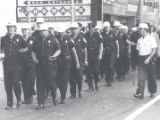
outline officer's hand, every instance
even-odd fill
[[[52,56],[50,56],[49,59],[49,61],[53,61],[57,59],[56,58]]]
[[[76,67],[78,69],[80,69],[80,64],[77,64]]]
[[[150,60],[150,57],[149,57],[147,58],[146,58],[144,62],[145,64],[149,64]]]
[[[98,57],[99,62],[102,58],[102,56],[100,54]]]
[[[88,61],[84,61],[85,66],[88,66]]]
[[[36,64],[40,63],[39,62],[37,58],[33,58],[33,62]]]
[[[117,54],[117,58],[119,58],[119,54]]]
[[[18,52],[23,53],[25,52],[29,49],[27,48],[23,48],[18,50],[20,51]]]

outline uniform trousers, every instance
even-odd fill
[[[23,74],[22,81],[22,85],[24,96],[24,100],[28,99],[34,95],[35,94],[35,90],[34,89],[36,76],[35,69],[35,64],[31,63],[24,63],[23,66],[23,71],[22,76]]]
[[[47,86],[48,88],[51,92],[51,95],[54,100],[56,97],[56,92],[57,86],[56,82],[57,66],[57,61],[50,62],[48,61],[40,61],[39,64],[36,65],[37,79],[37,95],[38,103],[39,105],[44,104],[45,104],[45,91]]]
[[[67,57],[62,57],[58,59],[58,64],[57,79],[57,87],[59,88],[61,95],[61,99],[64,100],[66,96],[68,84],[71,66],[71,57],[69,56],[65,56]]]
[[[88,60],[88,64],[86,77],[87,79],[88,85],[90,89],[93,89],[93,80],[94,78],[95,87],[97,87],[97,85],[100,80],[99,75],[99,71],[100,61],[97,59],[91,59],[93,60]]]
[[[70,85],[70,90],[71,96],[76,96],[76,89],[78,85],[78,90],[80,96],[82,88],[83,73],[82,65],[80,62],[80,67],[81,68],[77,69],[74,63],[73,61],[71,65],[70,77],[69,81]]]
[[[21,86],[20,82],[22,78],[22,74],[21,76],[22,70],[22,64],[15,61],[13,60],[15,59],[9,58],[5,60],[4,60],[3,64],[4,72],[4,79],[5,89],[7,96],[7,105],[12,107],[13,105],[13,89],[17,100],[17,102],[21,101]]]
[[[105,64],[104,63],[105,69],[105,79],[107,83],[109,83],[113,82],[114,75],[115,69],[115,64],[116,56],[116,52],[113,52],[109,51],[111,52],[107,52],[104,54],[104,58]]]

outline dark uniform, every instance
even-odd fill
[[[24,104],[28,104],[32,102],[33,100],[32,96],[35,95],[35,90],[34,88],[36,75],[35,70],[35,65],[33,61],[32,55],[31,54],[34,41],[31,37],[26,40],[26,45],[28,49],[28,51],[26,51],[23,55],[23,74],[22,85],[24,96]]]
[[[5,88],[7,96],[7,105],[11,107],[13,106],[13,96],[12,89],[14,89],[15,94],[18,104],[21,100],[21,89],[20,82],[22,77],[21,73],[22,74],[23,57],[22,54],[18,51],[22,48],[25,48],[25,43],[21,35],[15,34],[13,38],[12,39],[7,35],[2,38],[2,40],[1,47],[3,51],[4,49],[5,57],[3,62],[4,70],[4,76]]]
[[[128,50],[128,46],[126,41],[128,38],[128,36],[122,32],[120,31],[118,34],[119,49],[119,58],[117,60],[116,66],[117,78],[120,80],[125,77],[127,71],[128,57],[127,59]]]
[[[131,66],[133,70],[135,70],[137,66],[138,58],[137,60],[138,56],[138,52],[136,48],[136,44],[134,47],[132,44],[131,49]],[[138,39],[140,38],[140,33],[139,35],[137,31],[136,31],[132,33],[130,39],[133,43],[137,44]]]
[[[83,69],[84,57],[84,53],[83,51],[86,47],[86,41],[84,39],[84,35],[80,33],[80,34],[77,35],[75,39],[74,37],[74,42],[76,51],[77,53],[80,65],[80,69],[78,69],[77,70],[75,61],[72,56],[72,61],[70,75],[70,79],[69,81],[70,85],[70,89],[71,97],[76,97],[76,86],[78,83],[79,97],[81,97],[82,84],[83,76]]]
[[[61,102],[63,102],[66,96],[67,89],[68,85],[69,78],[71,66],[71,50],[74,46],[73,40],[72,42],[71,39],[68,35],[63,35],[65,36],[58,37],[59,42],[60,44],[61,50],[61,54],[58,58],[58,64],[57,79],[57,84],[61,94]]]
[[[53,102],[54,102],[56,95],[56,89],[57,85],[56,83],[57,65],[57,61],[50,61],[49,58],[51,56],[58,50],[60,49],[60,47],[58,42],[55,37],[48,36],[44,41],[42,37],[40,39],[35,41],[35,43],[33,47],[33,51],[34,51],[39,62],[38,63],[36,66],[37,80],[37,88],[38,104],[40,105],[44,105],[45,103],[45,93],[46,85],[50,89],[53,100]]]
[[[104,57],[103,55],[104,62],[103,64],[105,68],[104,67],[105,71],[105,79],[108,85],[110,86],[113,81],[115,69],[115,64],[117,52],[117,48],[116,43],[118,40],[116,33],[112,31],[111,31],[107,33],[104,33],[103,31],[102,35],[103,39],[104,51]]]
[[[100,61],[98,59],[100,47],[100,44],[103,43],[100,33],[96,32],[95,31],[91,37],[91,35],[88,31],[85,36],[85,37],[87,41],[87,45],[88,59],[88,66],[86,72],[87,72],[86,75],[89,87],[89,89],[92,89],[93,91],[93,78],[95,82],[95,88],[97,91],[98,87],[98,81],[100,81],[99,76],[99,67]]]

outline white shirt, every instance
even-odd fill
[[[149,54],[153,51],[151,50],[158,47],[158,46],[156,41],[154,37],[148,34],[145,38],[142,37],[138,40],[137,45],[137,50],[139,51],[139,55],[142,56],[150,55]]]

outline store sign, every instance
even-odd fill
[[[32,1],[30,0],[30,18],[32,22],[36,20],[35,19],[39,17],[43,17],[44,18],[46,22],[50,22],[65,21],[71,21],[71,5],[70,0],[34,0]],[[75,20],[80,21],[88,21],[90,20],[91,12],[90,8],[91,6],[91,2],[88,2],[91,0],[75,0],[75,8],[74,6],[75,12]],[[17,22],[26,22],[28,21],[27,4],[28,4],[27,1],[23,0],[17,0]]]
[[[137,13],[139,0],[104,0],[104,10],[102,10],[106,13],[120,16],[136,16]]]

